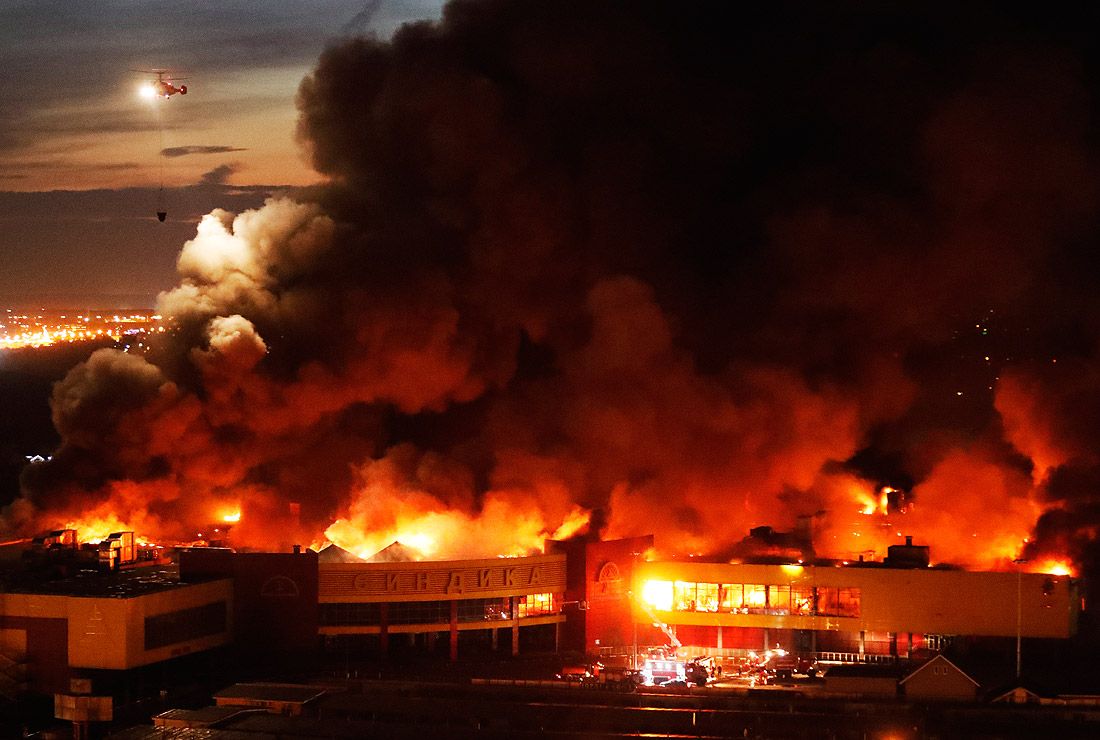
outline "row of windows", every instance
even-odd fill
[[[530,594],[520,597],[517,606],[517,618],[524,618],[557,613],[560,609],[560,597],[556,594],[545,593],[543,594]]]
[[[387,624],[444,624],[450,621],[451,600],[415,602],[391,602],[387,604]],[[353,626],[380,625],[382,620],[382,603],[329,603],[319,605],[319,622],[325,626]],[[461,623],[508,620],[512,619],[511,599],[507,597],[498,598],[466,599],[456,601],[456,620]],[[521,596],[517,598],[516,611],[519,618],[556,613],[560,608],[559,595],[546,593]]]
[[[688,612],[705,612],[747,614],[860,617],[860,588],[849,588],[758,584],[700,583],[688,582],[648,581],[642,595],[658,609]]]

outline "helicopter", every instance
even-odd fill
[[[150,80],[139,90],[144,97],[159,97],[167,99],[176,94],[187,94],[187,85],[181,85],[177,86],[172,84],[172,78],[167,69],[152,69],[148,70],[132,70],[132,71],[156,75],[156,80]]]
[[[174,85],[168,69],[160,68],[153,69],[132,69],[131,72],[138,72],[147,75],[156,75],[156,79],[147,79],[146,83],[138,90],[142,96],[152,99],[157,98],[170,99],[173,94],[187,95],[188,89],[186,85]],[[161,160],[160,169],[160,184],[158,192],[156,217],[161,222],[165,222],[167,215],[165,204],[165,192],[163,172],[163,160]],[[156,117],[160,138],[161,155],[163,158],[164,142],[164,124],[159,105],[154,107],[158,112]]]

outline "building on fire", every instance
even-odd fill
[[[927,548],[910,543],[894,548],[884,563],[747,563],[651,560],[653,536],[599,542],[549,541],[544,554],[523,557],[441,561],[391,559],[372,562],[326,556],[297,547],[293,553],[252,553],[212,547],[182,549],[173,565],[127,563],[126,537],[114,537],[89,558],[25,564],[5,573],[0,594],[0,671],[5,691],[65,692],[73,679],[94,681],[96,692],[141,694],[181,663],[212,651],[227,651],[255,669],[357,658],[397,662],[410,652],[452,661],[481,650],[510,654],[569,650],[636,660],[652,648],[680,646],[681,654],[726,659],[776,647],[834,662],[865,663],[940,651],[954,641],[985,640],[1014,651],[1016,640],[1065,640],[1074,634],[1081,605],[1076,579],[1065,576],[1011,572],[974,572],[928,567]]]
[[[143,695],[146,686],[159,686],[170,672],[177,678],[209,669],[210,650],[231,644],[234,635],[232,580],[224,578],[197,579],[186,583],[179,576],[178,568],[165,560],[151,559],[140,563],[140,567],[121,567],[118,545],[128,539],[112,535],[105,547],[81,552],[72,530],[61,530],[55,542],[34,543],[42,547],[26,551],[29,556],[0,568],[0,695],[11,700],[22,694],[65,694],[82,681],[94,680],[97,690],[117,697]],[[129,566],[137,566],[131,551]]]

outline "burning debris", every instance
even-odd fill
[[[1076,101],[1084,83],[1057,53],[1000,49],[983,31],[986,18],[952,18],[949,54],[920,48],[901,9],[861,10],[860,23],[822,5],[795,19],[758,7],[739,21],[717,24],[658,2],[454,0],[437,23],[406,25],[390,42],[357,38],[329,48],[299,90],[301,140],[328,183],[297,202],[275,198],[256,211],[207,215],[179,256],[180,285],[160,296],[158,309],[179,328],[144,358],[99,351],[55,387],[52,413],[63,442],[51,460],[27,467],[21,497],[4,517],[13,532],[111,516],[143,537],[187,542],[233,511],[232,542],[256,548],[331,542],[364,557],[398,539],[430,556],[529,553],[547,537],[656,535],[669,554],[721,551],[764,522],[789,529],[800,516],[814,516],[813,544],[820,556],[884,555],[906,533],[935,544],[937,558],[973,566],[1008,567],[1030,535],[1029,552],[1079,557],[1095,546],[1097,460],[1094,452],[1096,327],[1065,317],[1096,315],[1091,285],[1068,245],[1095,216],[1097,173]]]

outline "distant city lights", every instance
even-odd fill
[[[64,343],[72,343],[109,338],[117,342],[123,341],[124,336],[138,338],[166,331],[160,315],[149,312],[79,314],[40,312],[34,314],[18,313],[8,308],[0,321],[0,349],[39,348]],[[136,345],[144,349],[143,342]]]

